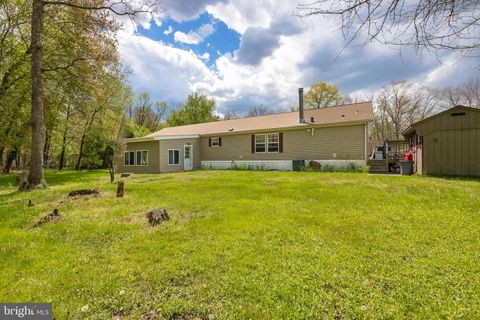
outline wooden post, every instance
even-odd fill
[[[118,183],[117,181],[117,188],[116,197],[123,197],[124,195],[124,183],[123,181],[119,181]]]

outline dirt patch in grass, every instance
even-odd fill
[[[37,228],[46,223],[55,222],[56,222],[61,220],[61,216],[59,210],[56,208],[55,208],[52,213],[46,215],[39,220],[34,224],[33,228]]]
[[[211,314],[202,314],[191,312],[185,312],[181,313],[176,313],[172,314],[169,318],[171,320],[213,320],[214,316]]]

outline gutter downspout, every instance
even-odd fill
[[[369,164],[368,163],[368,122],[366,122],[365,125],[365,132],[364,136],[365,140],[365,165]]]

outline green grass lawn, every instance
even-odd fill
[[[200,171],[180,174],[136,175],[126,179],[125,198],[115,198],[115,185],[108,184],[108,172],[47,172],[48,190],[25,193],[16,192],[12,176],[0,176],[0,302],[51,302],[56,319],[90,318],[95,319],[196,319],[345,319],[480,318],[480,181],[419,177],[372,176],[361,173],[323,173],[224,171]],[[155,229],[146,225],[145,213],[155,207],[166,207],[172,219]],[[68,192],[79,188],[100,188],[100,197],[67,199]],[[32,228],[33,223],[57,207],[63,216],[61,221]],[[27,207],[27,199],[32,199],[35,207]],[[82,312],[81,308],[87,305],[89,310]]]

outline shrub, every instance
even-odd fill
[[[352,162],[351,162],[344,166],[335,166],[326,164],[321,166],[320,170],[306,166],[302,167],[302,171],[307,172],[360,172],[358,173],[368,172],[368,167],[366,166],[359,166]]]

